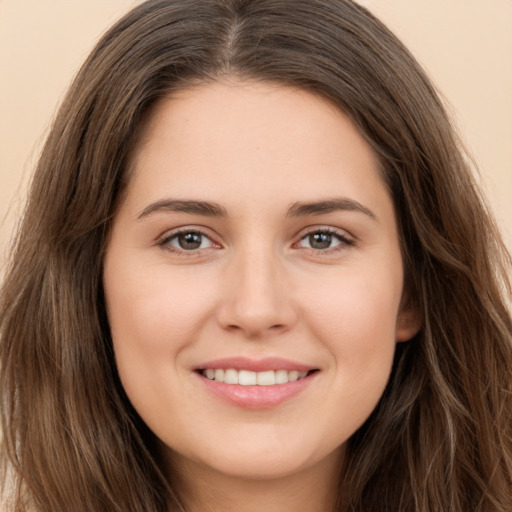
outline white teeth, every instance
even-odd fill
[[[276,380],[274,371],[267,371],[263,372],[258,372],[257,375],[257,384],[260,385],[266,386],[270,385],[274,385]]]
[[[291,371],[289,372],[288,373],[288,380],[290,381],[294,381],[298,380],[298,371]]]
[[[285,370],[279,370],[275,372],[275,380],[276,384],[280,384],[288,382],[288,372]]]
[[[257,372],[246,370],[242,370],[238,371],[234,369],[206,369],[201,373],[209,379],[229,384],[250,385],[269,386],[277,384],[283,384],[289,382],[294,382],[307,376],[308,372],[303,372],[282,370]]]
[[[245,370],[242,370],[238,372],[238,383],[241,385],[256,385],[257,383],[257,376],[256,372],[249,371]]]
[[[239,382],[239,375],[237,371],[233,369],[228,369],[225,371],[224,378],[224,382],[228,384],[238,384]]]

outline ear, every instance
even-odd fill
[[[411,303],[412,301],[404,294],[398,315],[397,317],[395,337],[398,343],[408,341],[418,333],[422,326],[423,321],[421,315],[417,306]]]

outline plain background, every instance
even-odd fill
[[[405,43],[427,71],[446,100],[450,112],[466,144],[474,156],[481,170],[479,179],[502,228],[508,245],[512,249],[512,0],[361,0],[360,2],[382,19]],[[72,78],[100,35],[117,19],[141,1],[129,0],[0,0],[0,270],[9,247],[9,240],[16,220],[21,215],[26,187],[51,120]]]

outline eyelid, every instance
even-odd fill
[[[214,234],[208,229],[201,226],[191,225],[186,225],[165,231],[162,235],[157,238],[156,245],[176,254],[188,256],[197,255],[197,254],[210,248],[206,248],[186,251],[188,250],[175,248],[170,246],[169,241],[181,234],[188,233],[197,233],[209,239],[213,245],[213,249],[221,248],[222,246],[217,240]]]
[[[218,242],[214,232],[209,229],[202,226],[192,225],[185,225],[165,231],[162,235],[157,238],[156,245],[176,254],[187,256],[192,256],[211,248],[217,249],[222,248],[222,244]],[[341,243],[334,247],[325,249],[316,249],[304,247],[300,249],[313,251],[318,254],[327,254],[331,252],[337,252],[355,244],[357,240],[345,230],[331,226],[317,225],[304,229],[294,237],[295,241],[292,245],[293,248],[298,248],[298,244],[307,237],[315,233],[326,233],[334,236],[339,239]],[[178,249],[170,246],[168,242],[183,233],[197,233],[209,239],[214,247],[191,250]]]
[[[301,248],[301,249],[314,251],[316,253],[321,254],[319,253],[325,254],[331,252],[336,252],[344,249],[348,246],[354,246],[357,240],[345,230],[331,226],[318,225],[316,226],[311,226],[300,232],[297,236],[297,241],[292,244],[292,247],[295,247],[304,239],[314,233],[326,233],[337,237],[341,243],[335,247],[324,249]]]

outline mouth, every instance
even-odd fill
[[[272,386],[285,384],[303,379],[307,377],[318,370],[314,369],[308,371],[288,370],[284,369],[260,371],[260,372],[243,369],[238,370],[234,368],[208,368],[198,370],[199,374],[208,379],[221,383],[245,386]]]
[[[241,357],[211,361],[196,368],[194,372],[212,394],[237,407],[247,409],[269,409],[277,406],[302,393],[311,386],[316,376],[320,373],[320,369],[280,358],[268,358],[261,360],[255,360]]]

